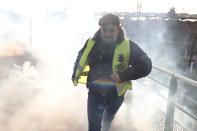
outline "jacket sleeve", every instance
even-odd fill
[[[151,73],[152,67],[152,62],[151,60],[141,48],[135,43],[131,41],[130,42],[130,53],[129,68],[128,68],[124,71],[122,72],[118,72],[119,75],[122,82],[130,80],[135,80],[146,76]]]
[[[78,55],[75,61],[73,70],[72,79],[73,81],[75,76],[75,75],[79,62],[84,50],[85,50],[86,46],[87,46],[88,40],[87,40],[84,46],[78,53]]]

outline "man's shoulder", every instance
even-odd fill
[[[137,46],[137,42],[134,41],[129,38],[125,38],[125,40],[128,40],[131,46]]]
[[[133,40],[130,39],[129,41],[130,45],[130,49],[135,52],[136,51],[141,50],[141,49],[137,42]]]
[[[131,45],[132,44],[137,44],[137,42],[135,42],[135,41],[130,39],[129,37],[128,39]]]

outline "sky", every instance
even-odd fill
[[[43,8],[58,9],[66,7],[69,8],[78,8],[80,11],[82,8],[86,10],[105,11],[136,11],[137,3],[142,3],[142,12],[167,12],[171,7],[175,7],[176,11],[179,12],[189,13],[193,14],[197,13],[197,9],[195,6],[195,0],[144,0],[116,0],[118,1],[110,0],[93,0],[64,0],[6,0],[6,1],[0,3],[0,9],[10,9],[20,11],[27,14],[27,10],[31,7],[37,10]]]

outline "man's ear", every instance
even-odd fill
[[[123,28],[122,27],[120,24],[118,27],[119,31]]]

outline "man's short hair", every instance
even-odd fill
[[[114,24],[119,26],[120,25],[120,21],[118,16],[117,16],[113,14],[110,13],[106,14],[102,17],[100,19],[98,24],[101,26],[101,25]]]

